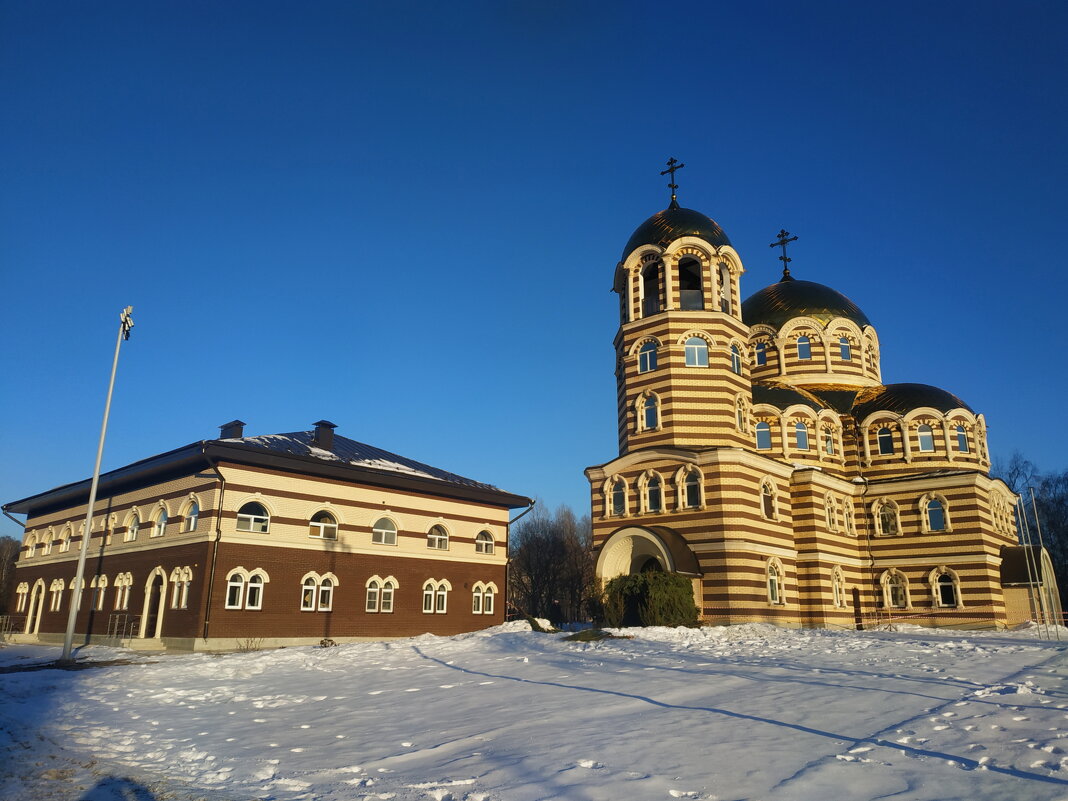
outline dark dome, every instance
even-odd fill
[[[921,407],[930,407],[944,413],[957,408],[962,408],[974,414],[973,410],[963,400],[949,392],[930,385],[914,383],[898,383],[865,389],[857,394],[851,413],[858,422],[873,413],[879,411],[888,411],[903,414]]]
[[[764,288],[747,299],[742,305],[742,319],[748,325],[765,324],[779,330],[787,321],[800,316],[812,317],[825,324],[838,317],[843,317],[854,322],[862,328],[871,323],[857,305],[837,291],[819,283],[785,278],[779,282]]]
[[[653,245],[664,247],[674,240],[684,236],[697,236],[715,246],[730,245],[730,241],[718,224],[705,215],[697,211],[673,205],[651,217],[638,227],[630,238],[621,257],[625,259],[635,249],[643,245]]]
[[[827,407],[816,397],[796,388],[770,384],[754,383],[752,395],[754,404],[769,404],[780,410],[784,410],[790,406],[798,404],[806,405],[816,411]]]

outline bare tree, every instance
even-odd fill
[[[15,563],[17,559],[21,543],[10,537],[0,537],[0,614],[6,614],[10,611],[8,607],[13,589],[15,574]]]
[[[519,524],[511,535],[510,575],[510,596],[512,604],[524,613],[549,618],[555,622],[582,620],[588,617],[588,596],[593,577],[592,532],[589,516],[578,518],[569,507],[561,506],[553,514],[539,507]]]

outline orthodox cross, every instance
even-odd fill
[[[685,164],[680,163],[673,157],[666,162],[668,169],[660,172],[662,176],[669,173],[672,174],[668,186],[672,190],[671,199],[671,207],[676,208],[678,207],[676,196],[676,192],[678,186],[675,182],[675,172],[679,169],[685,167]]]
[[[788,265],[793,260],[786,256],[786,247],[789,242],[795,241],[799,238],[796,235],[791,237],[785,229],[781,229],[778,235],[776,242],[770,244],[770,247],[782,247],[782,254],[778,259],[784,263],[783,274],[783,280],[792,280]]]

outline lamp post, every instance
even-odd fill
[[[124,340],[128,340],[133,326],[132,313],[132,306],[128,306],[120,313],[120,324],[113,361],[93,474],[92,478],[75,579],[72,594],[63,651],[60,662],[70,662],[76,620],[83,592],[83,578],[88,546],[92,533],[92,520],[99,480],[99,476],[121,344]]]

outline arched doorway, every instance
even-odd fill
[[[25,633],[30,634],[37,634],[40,626],[43,609],[45,590],[44,580],[38,579],[32,588],[26,622]]]
[[[695,578],[701,576],[702,572],[695,556],[682,536],[673,529],[662,526],[626,526],[613,533],[605,542],[599,552],[596,565],[596,576],[602,583],[618,576],[653,571],[660,571],[683,574]]]
[[[164,605],[166,578],[162,568],[157,567],[148,578],[145,589],[145,600],[140,631],[140,637],[145,638],[160,639],[164,614]]]

